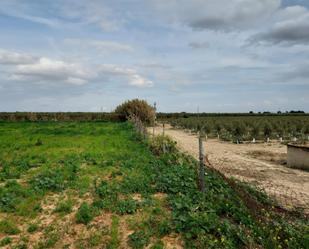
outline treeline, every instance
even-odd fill
[[[255,112],[243,113],[204,113],[206,112],[200,113],[189,113],[185,112],[175,113],[157,113],[157,118],[160,120],[172,119],[179,118],[201,117],[254,117],[281,116],[308,116],[309,118],[309,113],[306,113],[302,111],[291,111],[289,112],[279,112],[275,113],[269,112],[261,112],[253,113]]]
[[[20,122],[25,121],[33,121],[31,122],[38,121],[103,121],[118,122],[122,122],[126,120],[125,116],[120,114],[112,113],[105,113],[83,112],[0,112],[0,121]]]

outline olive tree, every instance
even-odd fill
[[[240,141],[245,132],[246,129],[244,125],[242,124],[244,123],[238,122],[234,124],[233,127],[233,131],[232,131],[234,136],[235,136],[237,144],[239,144]]]
[[[268,143],[270,138],[270,137],[272,133],[273,129],[270,123],[268,122],[267,121],[264,125],[263,132],[264,130],[264,135],[267,140]]]
[[[259,124],[254,124],[251,131],[252,138],[252,142],[255,143],[256,139],[259,135],[260,131],[260,127]]]

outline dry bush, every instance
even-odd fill
[[[133,116],[138,118],[144,123],[149,124],[153,124],[155,117],[155,109],[144,100],[134,99],[125,102],[117,107],[114,112],[121,115],[123,115],[128,119]]]

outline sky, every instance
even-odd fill
[[[309,0],[146,0],[0,0],[0,111],[112,111],[117,105],[126,100],[135,98],[146,99],[150,104],[157,102],[158,110],[164,112],[197,112],[231,112],[303,110],[309,113]]]

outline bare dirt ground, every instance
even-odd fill
[[[212,166],[227,176],[236,178],[240,180],[252,183],[264,190],[270,195],[275,197],[280,204],[287,208],[303,208],[307,214],[309,211],[309,172],[288,168],[286,165],[287,147],[277,142],[266,143],[246,144],[236,144],[220,141],[217,139],[208,139],[204,143],[206,153]],[[179,148],[183,151],[198,159],[198,140],[196,134],[191,134],[182,130],[176,129],[166,126],[165,130],[165,134],[169,136],[176,141]],[[156,127],[155,134],[162,134],[162,127]]]

